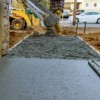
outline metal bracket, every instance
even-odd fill
[[[93,61],[89,61],[88,63],[92,69],[96,72],[99,77],[100,77],[100,66],[97,62],[92,60]]]

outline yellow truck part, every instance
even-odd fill
[[[17,29],[21,29],[21,27],[20,27],[21,25],[20,25],[22,22],[21,22],[21,19],[23,21],[23,27],[22,28],[24,28],[24,27],[32,28],[33,30],[34,26],[40,26],[40,19],[37,18],[35,18],[34,14],[27,15],[26,12],[23,10],[22,11],[19,11],[19,10],[14,10],[12,11],[13,13],[12,13],[12,16],[11,19],[13,20],[11,21],[11,26],[13,29],[17,30]],[[18,21],[16,22],[16,21]],[[20,20],[19,20],[20,19]],[[14,23],[14,24],[13,23]],[[13,25],[13,26],[12,26]]]
[[[22,18],[26,21],[27,25],[32,27],[31,22],[29,16],[24,12],[26,11],[19,11],[15,10],[14,12],[13,10],[13,18],[19,18],[17,17]]]
[[[12,15],[10,18],[11,28],[17,30],[27,28],[25,27],[32,28],[32,29],[36,26],[40,26],[40,19],[39,18],[35,18],[34,14],[27,14],[26,11],[25,5],[21,4],[23,3],[18,3],[17,0],[13,0],[12,5],[13,6]]]

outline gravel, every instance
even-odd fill
[[[99,55],[84,42],[79,39],[78,37],[74,36],[32,36],[28,38],[21,43],[15,48],[9,52],[9,54],[4,57],[8,58],[7,57],[13,58],[17,57],[32,58],[34,57],[35,58],[54,59],[52,58],[57,59],[91,59],[100,60],[100,55]]]

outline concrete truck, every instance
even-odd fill
[[[27,27],[34,28],[34,25],[39,25],[40,20],[42,20],[44,22],[45,26],[50,27],[54,26],[56,23],[58,19],[56,16],[45,7],[44,7],[40,1],[36,0],[16,0],[18,3],[22,5],[23,3],[23,9],[18,8],[18,7],[16,8],[12,6],[13,4],[13,0],[11,0],[11,4],[10,9],[11,7],[10,12],[11,10],[10,19],[10,24],[12,29],[16,30],[25,29]],[[36,15],[38,18],[35,18]],[[15,3],[15,0],[14,1]]]
[[[32,13],[30,9],[26,7],[25,6],[23,3],[20,3],[16,0],[11,0],[10,9],[10,23],[11,29],[16,30],[20,30],[28,28],[32,28],[32,29],[36,26],[40,26],[40,19],[38,18],[36,18],[38,17],[33,14],[35,13]]]

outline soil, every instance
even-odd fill
[[[20,41],[29,34],[30,34],[30,31],[24,31],[20,30],[14,31],[16,30],[10,30],[10,32],[9,37],[10,35],[9,48],[11,48],[12,47]]]

